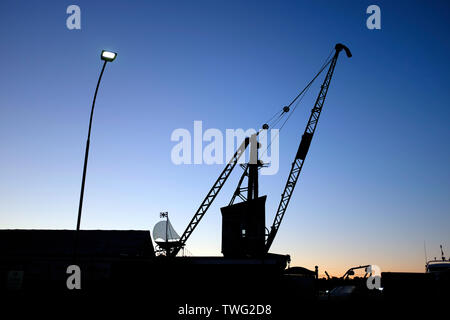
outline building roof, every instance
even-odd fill
[[[125,230],[79,230],[77,250],[79,256],[112,257],[154,257],[154,249],[149,231]],[[5,256],[34,256],[63,257],[73,255],[76,241],[76,230],[20,230],[0,230],[0,255]]]

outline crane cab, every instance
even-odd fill
[[[222,218],[222,252],[225,257],[259,257],[264,255],[265,237],[265,209],[266,195],[258,198],[235,204],[221,208]]]

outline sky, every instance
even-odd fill
[[[342,42],[352,50],[353,58],[340,56],[315,136],[294,194],[270,252],[292,255],[291,266],[302,266],[339,276],[355,265],[376,264],[384,271],[424,271],[424,242],[428,258],[440,257],[439,244],[450,254],[450,160],[449,61],[450,4],[444,1],[194,1],[40,1],[2,0],[0,9],[0,229],[75,229],[90,109],[101,65],[100,54],[102,48],[118,52],[117,60],[107,65],[99,91],[94,116],[81,227],[85,229],[123,229],[150,230],[160,220],[159,212],[168,211],[173,227],[181,234],[223,168],[223,164],[176,165],[171,161],[172,133],[181,127],[193,133],[194,121],[202,121],[204,129],[257,128],[294,97],[313,77],[336,43]],[[267,195],[266,226],[271,225],[308,116],[319,89],[322,76],[316,82],[280,134],[280,169],[276,175],[260,176],[260,195]],[[221,207],[228,204],[242,170],[237,168],[186,244],[193,255],[221,255]],[[367,7],[375,3],[381,8],[381,30],[370,30],[366,27]],[[81,30],[68,30],[66,9],[73,3],[81,8]]]

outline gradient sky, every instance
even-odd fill
[[[203,120],[203,128],[258,128],[276,111],[291,100],[313,76],[336,43],[341,41],[352,50],[353,58],[347,59],[341,54],[316,134],[292,200],[271,251],[292,256],[292,264],[340,275],[353,265],[376,264],[384,271],[424,271],[424,240],[430,257],[439,256],[439,243],[450,254],[450,203],[449,94],[450,4],[444,1],[89,1],[4,1],[0,1],[0,153],[0,228],[75,228],[85,145],[91,102],[101,65],[99,54],[102,49],[118,51],[117,60],[107,66],[97,101],[92,134],[82,225],[86,229],[150,229],[158,221],[160,211],[168,211],[175,229],[182,233],[224,165],[173,165],[169,154],[175,143],[170,140],[171,133],[178,128],[193,130],[193,120]],[[260,194],[267,194],[267,225],[271,223],[321,78],[280,134],[280,169],[277,175],[260,178]],[[221,229],[220,207],[228,203],[241,172],[238,167],[188,242],[187,247],[194,255],[220,255]],[[382,30],[372,31],[366,28],[366,7],[378,3],[382,16]],[[66,9],[72,3],[81,7],[81,30],[67,30]]]

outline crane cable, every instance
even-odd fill
[[[292,115],[305,95],[308,91],[313,83],[326,67],[330,64],[332,60],[331,56],[334,50],[332,50],[318,72],[314,77],[296,97],[292,100],[290,104],[284,107],[279,111],[274,114],[263,126],[263,129],[267,130],[269,128],[269,124],[278,114],[278,117],[272,122],[271,127],[277,125],[284,116],[290,111],[290,107],[295,103],[294,107],[292,108],[292,112],[289,114],[280,127],[277,133],[272,137],[270,142],[262,153],[261,157],[265,154],[271,145],[273,141],[279,134],[279,133],[285,125]]]
[[[333,52],[333,50],[332,49],[329,55],[325,60],[319,71],[314,77],[298,95],[292,100],[290,104],[284,107],[280,110],[275,113],[269,120],[267,120],[265,124],[269,123],[278,115],[277,121],[278,120],[280,116],[284,116],[288,111],[289,113],[289,108],[305,93],[316,79],[323,71],[326,67],[332,61],[331,56]]]

